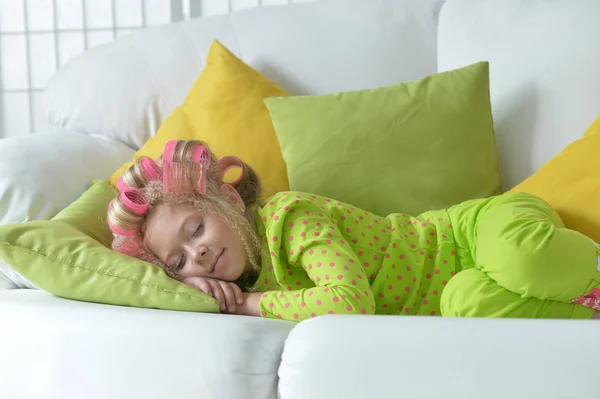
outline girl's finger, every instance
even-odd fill
[[[218,282],[213,280],[214,281],[210,281],[214,298],[217,300],[220,305],[220,308],[222,312],[227,310],[227,308],[224,294],[220,285]]]
[[[209,296],[214,297],[214,294],[212,288],[208,283],[204,283],[204,284],[199,285],[199,289]]]
[[[234,291],[233,291],[231,286],[228,282],[222,281],[221,283],[221,287],[225,296],[226,304],[228,313],[232,313],[235,312],[236,304],[236,299]]]
[[[207,279],[199,278],[189,278],[182,281],[186,284],[190,286],[203,292],[208,295],[213,296],[211,287],[206,280]]]
[[[235,295],[237,305],[241,305],[244,303],[245,299],[242,291],[238,285],[234,283],[229,283]]]

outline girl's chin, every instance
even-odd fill
[[[223,273],[221,273],[221,276],[216,278],[220,279],[224,281],[233,282],[239,279],[243,274],[244,273],[231,273],[230,271],[226,271]]]

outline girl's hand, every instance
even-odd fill
[[[238,307],[236,314],[251,316],[260,317],[260,298],[263,293],[257,292],[253,292],[249,293],[245,292],[243,294],[245,299],[243,305]]]
[[[235,283],[210,278],[198,277],[188,277],[183,280],[184,283],[205,293],[215,298],[219,302],[221,311],[228,313],[236,313],[238,307],[242,307],[245,301],[244,293],[241,290]]]

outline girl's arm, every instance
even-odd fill
[[[374,314],[374,302],[370,285],[358,258],[339,230],[337,223],[326,216],[318,205],[304,195],[294,202],[289,202],[285,212],[275,204],[271,218],[267,223],[267,235],[271,252],[279,255],[279,264],[283,264],[285,269],[279,271],[289,283],[286,291],[269,291],[262,294],[258,300],[259,316],[279,318],[295,321],[326,314]],[[306,275],[299,272],[298,267],[303,269],[316,287],[305,289],[294,288]],[[249,307],[255,306],[257,300],[255,295],[250,295]]]

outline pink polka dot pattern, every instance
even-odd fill
[[[383,218],[342,203],[318,196],[294,192],[276,194],[259,213],[264,226],[264,243],[270,256],[263,256],[263,269],[255,287],[256,292],[266,292],[261,296],[260,311],[261,316],[297,321],[322,315],[355,313],[359,314],[440,315],[439,303],[442,291],[455,272],[455,248],[450,220],[445,211],[428,212],[416,218],[403,214],[393,214]]]

